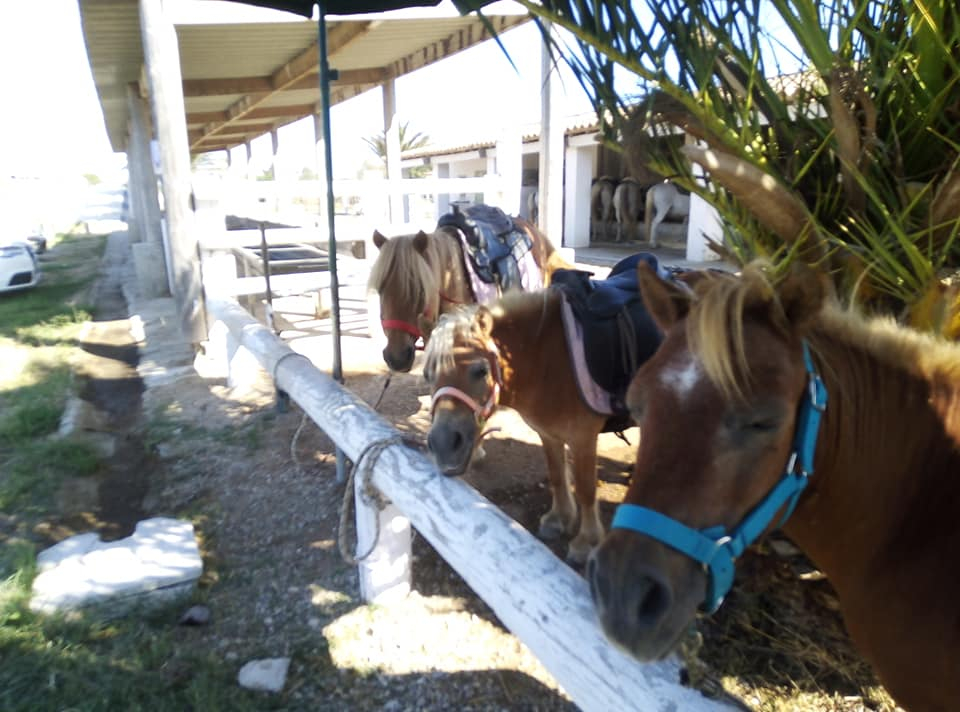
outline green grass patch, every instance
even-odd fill
[[[100,464],[100,456],[90,446],[68,440],[32,440],[18,448],[14,454],[5,459],[3,476],[0,480],[0,511],[16,511],[20,514],[31,514],[42,516],[48,513],[53,504],[54,496],[64,478],[70,476],[88,476],[95,472]]]
[[[75,338],[79,325],[90,318],[89,308],[68,303],[69,299],[78,293],[84,286],[83,282],[72,281],[58,284],[43,282],[32,290],[0,296],[0,335],[11,337],[27,345],[41,345],[55,339],[58,343],[64,339]]]
[[[43,618],[28,611],[25,597],[9,596],[0,610],[0,620],[10,622],[0,625],[0,709],[11,712],[38,712],[59,710],[179,712],[183,710],[264,710],[285,707],[282,697],[271,698],[244,690],[236,684],[235,671],[213,652],[192,649],[179,639],[190,635],[175,626],[177,611],[161,611],[148,619],[99,622],[91,618]]]
[[[269,696],[240,689],[236,681],[236,665],[226,664],[218,652],[197,646],[194,631],[175,625],[181,609],[161,611],[145,619],[140,615],[108,623],[81,616],[66,618],[37,616],[28,606],[39,543],[29,540],[36,524],[57,517],[56,495],[64,478],[94,474],[100,466],[100,456],[88,446],[54,437],[65,405],[75,386],[70,365],[78,349],[77,338],[91,311],[77,299],[96,274],[105,241],[102,237],[68,236],[54,242],[43,266],[47,278],[36,289],[0,297],[0,388],[0,510],[16,521],[16,535],[0,531],[0,710],[11,712],[147,710],[153,712],[265,710],[288,707],[285,695]],[[180,437],[211,437],[208,431],[193,432],[172,421],[158,424],[158,435],[169,435],[180,427]],[[241,438],[240,434],[216,431],[223,435]]]

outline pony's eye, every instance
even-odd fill
[[[476,363],[471,365],[469,369],[470,378],[476,381],[485,380],[489,373],[489,368],[487,364],[482,362],[483,363]]]

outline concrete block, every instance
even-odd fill
[[[96,533],[85,533],[65,540],[37,555],[40,572],[34,581],[30,609],[46,614],[92,608],[106,617],[116,617],[141,608],[149,609],[185,598],[191,594],[202,571],[202,561],[191,522],[169,518],[159,517],[139,522],[132,536],[113,542],[102,542]]]

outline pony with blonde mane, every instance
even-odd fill
[[[638,273],[644,301],[665,335],[660,349],[636,372],[626,400],[642,432],[632,481],[605,540],[592,554],[587,569],[593,597],[605,632],[644,661],[668,654],[700,609],[716,609],[732,581],[735,558],[763,533],[780,526],[828,577],[838,596],[842,616],[853,641],[898,703],[909,710],[948,710],[960,703],[960,598],[960,519],[960,347],[880,320],[868,320],[839,308],[826,298],[821,276],[798,266],[777,280],[761,265],[747,266],[741,278],[711,276],[698,282],[692,296],[654,277],[642,263]]]
[[[463,308],[442,317],[426,349],[424,371],[432,390],[432,422],[427,442],[440,471],[453,477],[466,471],[485,433],[485,423],[498,407],[512,407],[541,438],[553,505],[541,518],[538,535],[546,540],[570,534],[567,559],[581,565],[603,534],[596,501],[597,436],[605,431],[609,417],[589,408],[581,395],[569,353],[563,321],[561,293],[553,288],[540,293],[510,293],[491,305]],[[655,349],[660,337],[648,317],[647,341],[637,344],[637,360],[645,359]],[[576,502],[571,495],[566,453],[569,448]]]
[[[427,341],[438,317],[459,305],[477,303],[464,262],[465,257],[457,229],[451,226],[440,226],[435,232],[387,238],[378,231],[374,231],[373,242],[380,251],[368,278],[368,288],[379,293],[381,323],[388,342],[382,353],[386,363],[393,371],[408,372],[413,364],[418,340]],[[548,285],[554,269],[571,267],[559,254],[546,236],[531,223],[519,217],[512,217],[514,225],[531,239],[533,257],[541,272],[544,286]]]

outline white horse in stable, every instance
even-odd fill
[[[593,238],[608,239],[610,223],[614,218],[614,197],[617,180],[609,176],[602,176],[595,179],[591,186],[591,230]]]
[[[625,232],[627,241],[638,238],[636,234],[643,211],[643,202],[644,189],[640,182],[635,178],[627,176],[617,186],[613,195],[613,205],[617,221],[616,242],[622,241]]]
[[[660,246],[656,237],[656,229],[664,219],[669,218],[686,222],[688,218],[690,209],[690,195],[681,192],[675,184],[669,181],[664,181],[650,186],[646,193],[644,214],[645,234],[647,240],[652,248]]]

